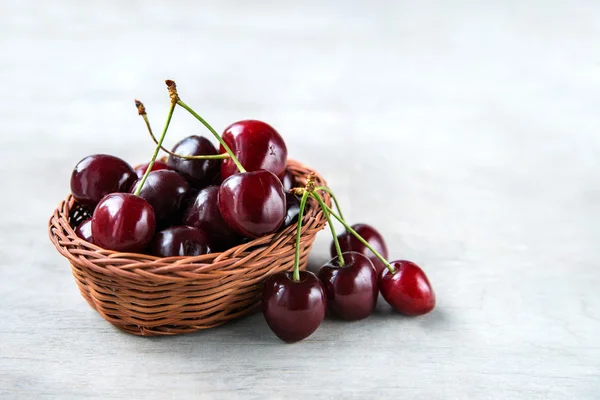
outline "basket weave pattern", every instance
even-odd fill
[[[148,255],[117,252],[103,249],[78,238],[73,229],[85,216],[70,194],[57,208],[49,221],[49,236],[56,248],[70,263],[74,277],[82,295],[92,307],[113,325],[132,334],[145,336],[181,334],[218,326],[228,321],[254,312],[260,303],[262,284],[267,277],[274,273],[293,269],[297,223],[280,232],[256,239],[223,252],[191,257],[177,257],[159,258]],[[317,232],[325,227],[326,219],[314,199],[309,199],[303,223],[300,247],[300,268],[304,269]],[[289,159],[288,168],[296,178],[298,185],[303,185],[310,169],[295,161]],[[317,173],[315,183],[322,186],[327,184]],[[330,196],[324,195],[324,201],[331,206]]]

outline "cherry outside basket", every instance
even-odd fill
[[[218,326],[228,321],[254,312],[260,304],[262,285],[266,278],[273,273],[293,270],[297,223],[290,226],[280,232],[259,238],[229,249],[224,252],[191,257],[176,257],[160,258],[144,254],[124,253],[106,250],[82,240],[74,233],[74,228],[86,216],[70,195],[57,208],[49,221],[49,236],[56,248],[70,263],[75,280],[83,297],[104,318],[116,327],[135,335],[148,336],[181,334]],[[317,232],[325,227],[326,219],[315,200],[309,198],[302,228],[300,260],[300,267],[304,269]],[[288,160],[288,169],[295,176],[298,185],[305,185],[307,175],[313,170],[295,161]],[[316,173],[315,183],[320,186],[327,185],[322,177]],[[325,204],[331,205],[331,198],[324,193]]]

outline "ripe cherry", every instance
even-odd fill
[[[287,149],[284,141],[277,131],[269,125],[261,121],[253,120],[244,120],[235,123],[226,128],[222,136],[222,140],[228,145],[239,161],[247,171],[267,170],[279,177],[283,177],[286,168],[287,158]],[[220,175],[223,181],[232,175],[238,172],[238,168],[231,159],[225,159],[221,165]],[[222,153],[226,152],[225,148],[221,146],[219,152]]]
[[[327,300],[322,284],[312,272],[300,271],[298,280],[294,280],[290,273],[278,273],[269,277],[264,286],[262,305],[265,319],[271,330],[282,340],[286,342],[295,342],[307,338],[318,328],[325,316]]]
[[[379,258],[374,255],[364,244],[351,233],[347,231],[337,236],[342,252],[351,251],[360,253],[366,256],[370,259],[378,274],[384,267],[384,265]],[[381,234],[374,228],[366,224],[356,224],[351,226],[355,231],[386,259],[389,257],[386,244]],[[336,251],[333,241],[330,248],[331,257],[336,256]]]
[[[143,252],[152,240],[155,232],[156,222],[153,208],[147,201],[135,195],[127,193],[114,193],[106,196],[99,202],[92,216],[92,233],[95,244],[106,249],[123,252]]]
[[[239,241],[239,237],[226,223],[221,215],[218,204],[218,200],[219,186],[209,186],[199,191],[193,199],[191,199],[190,203],[184,212],[182,220],[183,224],[201,229],[209,234],[213,250],[224,250],[230,247]]]
[[[327,305],[334,313],[347,320],[359,320],[370,316],[376,306],[379,292],[377,280],[377,274],[370,260],[365,256],[356,252],[342,252],[344,265],[340,266],[339,257],[335,257],[320,269],[318,275],[324,286],[327,297]]]
[[[183,256],[196,256],[211,253],[208,235],[203,231],[199,229],[187,226],[176,226],[168,228],[157,233],[152,245],[152,254],[160,257]]]
[[[264,170],[240,173],[232,175],[223,182],[219,188],[218,201],[219,209],[224,220],[230,228],[242,235],[255,238],[277,231],[282,224],[286,213],[285,202],[285,197],[281,181],[271,172]]]
[[[96,154],[84,158],[77,164],[72,173],[70,182],[71,192],[77,202],[92,209],[107,194],[119,192],[127,192],[136,178],[135,173],[130,165],[121,159],[110,155],[102,154]]]
[[[91,229],[91,218],[83,221],[79,224],[75,230],[76,235],[82,239],[88,242],[93,244],[94,243],[92,234]]]
[[[402,260],[390,262],[395,271],[392,275],[386,267],[379,273],[379,286],[384,299],[398,311],[406,315],[411,316],[421,315],[430,312],[435,306],[436,300],[434,292],[427,277],[420,267],[413,262]]]
[[[142,178],[146,171],[150,163],[149,162],[136,166],[134,169],[138,178]],[[165,170],[170,170],[169,166],[165,163],[161,161],[156,160],[152,168],[152,171]]]
[[[153,170],[149,174],[139,194],[139,196],[147,201],[153,207],[155,214],[157,226],[163,227],[171,223],[178,214],[184,198],[189,188],[188,181],[176,172],[171,170]],[[141,183],[141,179],[134,183],[130,191],[131,193],[135,193]]]
[[[208,185],[214,181],[215,177],[218,173],[221,160],[215,159],[187,159],[170,155],[167,162],[168,166],[182,175],[189,181],[191,186],[199,189]],[[218,154],[216,149],[212,143],[206,138],[201,136],[190,136],[182,140],[174,146],[171,152],[186,156],[209,155],[214,155]]]

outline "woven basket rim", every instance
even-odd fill
[[[224,278],[245,273],[243,266],[245,258],[255,260],[262,257],[267,261],[276,262],[277,250],[289,242],[290,236],[294,236],[297,229],[297,222],[278,232],[255,239],[233,247],[224,251],[197,256],[158,257],[139,253],[124,253],[101,248],[78,237],[68,220],[76,204],[70,193],[56,208],[48,223],[48,231],[50,239],[60,254],[67,258],[72,263],[83,265],[98,273],[113,272],[121,278],[136,280],[148,280],[169,278],[175,281],[193,279],[213,279],[217,276]],[[305,239],[326,226],[326,219],[322,211],[314,199],[309,199],[309,206],[303,220],[301,240]],[[307,173],[314,172],[317,185],[326,187],[326,182],[316,171],[297,161],[288,158],[288,168],[294,175],[298,184],[305,184]],[[331,206],[331,197],[326,193],[322,194],[325,203]],[[231,258],[237,260],[232,265]]]

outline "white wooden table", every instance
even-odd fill
[[[271,2],[114,2],[6,1],[0,2],[0,144],[2,148],[0,222],[0,398],[94,398],[101,399],[234,398],[513,399],[600,399],[600,3],[596,1],[469,1]],[[320,171],[339,195],[351,221],[372,223],[386,235],[393,257],[412,259],[426,270],[438,294],[438,308],[426,317],[410,319],[396,315],[383,301],[370,319],[352,324],[329,319],[307,341],[285,346],[272,335],[260,314],[200,333],[168,338],[139,338],[117,331],[92,310],[80,296],[66,263],[47,239],[46,224],[53,209],[68,192],[70,170],[83,156],[104,151],[135,162],[147,159],[153,150],[131,100],[136,96],[145,102],[154,123],[162,126],[168,102],[163,79],[176,79],[182,97],[218,129],[238,119],[257,118],[271,123],[285,136],[291,155]],[[167,142],[204,131],[192,118],[178,110]],[[310,259],[314,270],[328,258],[329,233],[321,232]]]

